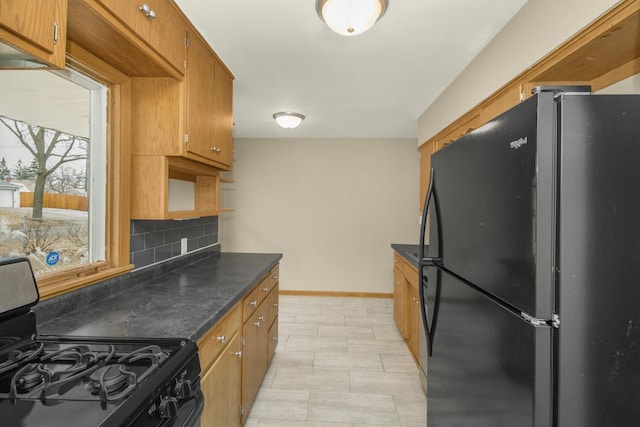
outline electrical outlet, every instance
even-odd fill
[[[186,238],[182,238],[181,241],[181,255],[183,255],[187,253],[187,247],[188,239]]]

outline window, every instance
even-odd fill
[[[76,71],[42,71],[9,70],[0,72],[0,176],[0,257],[22,255],[30,257],[36,276],[91,264],[106,259],[106,131],[107,88]]]

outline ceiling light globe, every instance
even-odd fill
[[[279,126],[285,129],[293,129],[299,126],[305,118],[305,116],[301,114],[292,112],[281,112],[273,114],[273,117]]]
[[[336,33],[347,36],[352,36],[361,34],[371,28],[384,14],[388,6],[388,0],[316,0],[316,10],[321,19]]]

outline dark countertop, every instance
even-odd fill
[[[415,244],[416,245],[406,244],[391,244],[392,249],[393,249],[405,259],[405,260],[411,264],[417,269],[418,267],[417,257],[411,256],[418,253],[419,249],[419,245]]]
[[[282,254],[218,253],[203,257],[185,266],[159,274],[141,283],[131,283],[114,287],[115,291],[89,303],[83,303],[81,299],[72,303],[65,301],[78,296],[63,296],[42,302],[45,306],[42,310],[34,309],[38,320],[45,319],[37,326],[39,334],[123,337],[172,337],[189,338],[196,341],[221,318],[235,303],[243,298],[282,258]],[[67,307],[66,312],[52,313],[53,308],[62,311],[60,307]],[[37,311],[43,312],[41,317]]]

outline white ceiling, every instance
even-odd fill
[[[369,31],[359,36],[345,37],[332,32],[318,17],[315,10],[315,0],[175,0],[179,6],[234,74],[234,137],[242,138],[333,137],[417,138],[417,119],[491,39],[524,4],[527,0],[392,0],[384,17]],[[280,111],[292,111],[304,114],[307,118],[299,128],[289,131],[277,127],[271,115]]]

